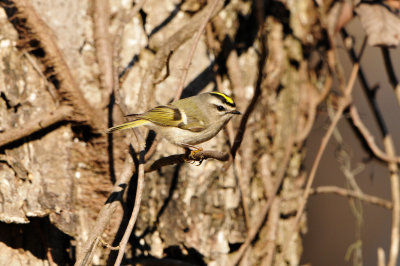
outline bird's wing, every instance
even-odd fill
[[[205,129],[205,123],[199,120],[200,119],[195,118],[193,113],[181,113],[178,107],[171,105],[167,105],[163,106],[159,106],[154,108],[143,114],[135,116],[140,119],[144,119],[149,121],[160,126],[167,126],[178,127],[182,129],[187,130],[194,132],[199,132]]]

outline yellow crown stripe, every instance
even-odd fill
[[[219,92],[209,92],[212,94],[218,95],[224,98],[226,101],[227,102],[231,104],[234,104],[234,101],[232,100],[233,99],[224,94]]]

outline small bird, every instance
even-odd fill
[[[159,134],[165,138],[170,142],[189,150],[203,150],[195,146],[212,138],[226,125],[233,116],[241,114],[236,108],[234,101],[228,96],[219,92],[209,92],[178,100],[169,104],[155,107],[144,113],[126,115],[134,118],[134,121],[129,122],[109,128],[107,133],[141,126],[145,126]]]

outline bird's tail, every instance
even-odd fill
[[[111,133],[115,131],[129,129],[129,128],[133,128],[144,125],[150,123],[149,121],[143,119],[139,119],[137,120],[125,123],[112,127],[107,130],[107,133]]]

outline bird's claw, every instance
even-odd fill
[[[193,164],[197,161],[200,163],[196,166],[200,166],[204,160],[204,156],[202,155],[200,158],[200,160],[198,160],[193,156],[197,153],[202,151],[202,149],[199,149],[195,150],[191,150],[190,153],[187,153],[187,157],[184,159],[186,163],[190,163]]]

